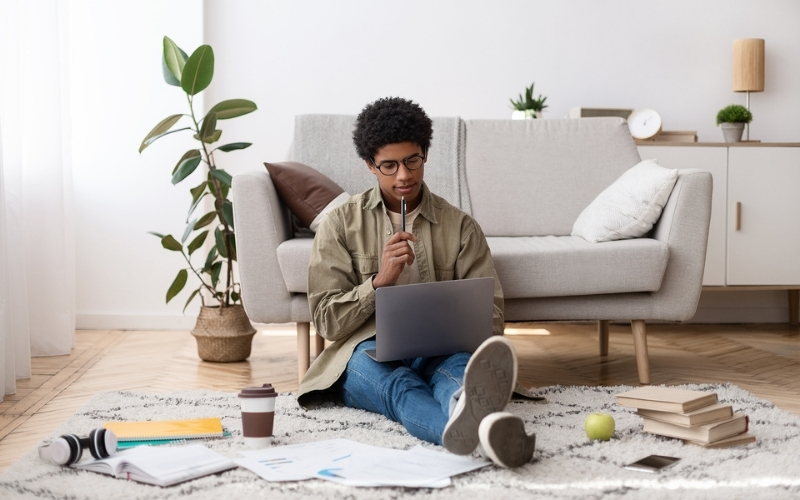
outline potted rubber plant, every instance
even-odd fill
[[[722,129],[725,142],[740,142],[741,140],[745,125],[752,121],[752,113],[746,107],[736,104],[731,104],[721,109],[716,116],[716,122]]]
[[[534,88],[535,82],[530,87],[526,87],[524,94],[520,94],[516,100],[510,99],[512,110],[512,119],[530,119],[541,118],[543,110],[548,106],[544,103],[548,97],[544,97],[540,94],[537,99],[533,97]]]
[[[185,229],[179,237],[152,232],[160,241],[164,249],[181,254],[183,265],[167,290],[165,302],[170,303],[185,287],[191,274],[198,285],[189,295],[183,310],[198,296],[201,301],[201,310],[192,333],[196,337],[199,358],[209,361],[227,362],[245,360],[250,354],[252,338],[255,332],[241,304],[240,286],[233,275],[236,250],[232,202],[229,198],[232,176],[216,164],[215,155],[245,149],[252,144],[245,142],[233,142],[217,145],[223,133],[218,127],[220,121],[232,119],[257,110],[255,103],[244,99],[225,100],[211,107],[205,115],[199,115],[194,100],[212,82],[214,71],[214,54],[211,45],[201,45],[189,56],[166,35],[163,39],[162,67],[165,83],[181,89],[188,105],[188,112],[171,115],[161,121],[146,135],[139,148],[140,153],[155,141],[172,134],[184,132],[192,135],[196,143],[178,159],[171,171],[171,181],[173,185],[179,184],[200,168],[205,172],[200,183],[188,189],[188,209]],[[209,205],[204,214],[202,207]]]

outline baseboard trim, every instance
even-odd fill
[[[789,317],[788,308],[726,308],[706,308],[698,309],[694,317],[686,323],[721,324],[734,324],[751,323],[755,324],[776,323],[789,323]]]
[[[105,314],[77,314],[76,319],[76,329],[83,330],[163,330],[192,331],[197,320],[197,316],[181,315],[117,315]]]

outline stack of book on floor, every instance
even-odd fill
[[[618,405],[636,408],[644,423],[643,430],[653,434],[681,439],[688,443],[710,448],[717,448],[741,445],[756,441],[754,436],[747,432],[749,421],[747,415],[735,411],[731,405],[719,402],[716,392],[696,391],[664,387],[648,386],[616,395]]]

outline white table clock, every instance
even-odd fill
[[[654,110],[650,108],[641,108],[633,111],[628,117],[627,122],[632,135],[636,139],[644,140],[653,138],[661,132],[662,124],[661,116]]]

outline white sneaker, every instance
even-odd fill
[[[501,336],[493,336],[482,343],[469,360],[465,370],[462,393],[443,433],[442,441],[445,448],[452,453],[465,456],[475,450],[479,443],[478,431],[482,420],[488,415],[503,410],[510,399],[516,383],[517,371],[517,359],[513,345],[509,340]]]
[[[483,419],[479,427],[479,436],[482,449],[491,460],[498,465],[509,468],[517,467],[529,462],[533,456],[536,438],[535,433],[528,435],[525,430],[524,423],[520,417],[507,412],[498,412],[490,415]]]

